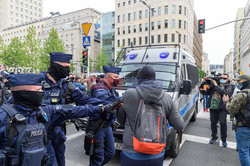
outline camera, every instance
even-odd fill
[[[215,86],[214,85],[212,82],[212,80],[214,80],[218,83],[216,84],[220,84],[221,74],[222,73],[218,73],[218,74],[214,71],[212,72],[211,73],[211,77],[210,75],[206,81],[206,84],[210,86],[211,87]]]

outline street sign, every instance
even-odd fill
[[[83,23],[82,26],[82,28],[85,34],[85,36],[88,36],[89,31],[92,25],[92,23]]]
[[[84,37],[83,38],[83,47],[90,46],[91,45],[90,42],[90,36],[86,36]]]

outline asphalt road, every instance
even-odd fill
[[[194,122],[190,122],[190,123],[185,130],[183,135],[183,139],[180,150],[179,154],[176,159],[167,158],[164,162],[164,166],[241,166],[238,157],[238,153],[236,152],[235,133],[231,129],[231,123],[228,118],[228,148],[223,148],[220,141],[218,141],[212,145],[208,144],[209,139],[211,134],[210,130],[209,113],[200,111],[197,120]],[[88,166],[89,161],[89,157],[85,155],[83,146],[84,132],[77,132],[72,124],[67,126],[67,134],[68,136],[66,144],[66,166]],[[115,157],[107,166],[116,166],[120,165],[120,161],[119,157],[120,153],[118,152]],[[200,102],[200,110],[203,108]],[[220,136],[219,129],[218,129],[218,133]]]

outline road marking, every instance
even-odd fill
[[[84,135],[85,132],[78,132],[78,133],[67,136],[67,141],[69,141],[78,137],[82,135]]]

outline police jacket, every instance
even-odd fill
[[[42,109],[46,114],[48,119],[46,127],[48,133],[49,129],[61,124],[63,122],[68,119],[86,117],[96,113],[97,114],[101,113],[101,108],[98,106],[84,105],[86,106],[67,106],[52,105],[48,106],[43,106]],[[7,139],[6,136],[6,129],[8,116],[4,110],[0,108],[0,150],[2,150],[5,148]],[[18,105],[14,105],[17,111],[18,112],[23,115],[26,119],[26,123],[28,124],[32,124],[36,122],[37,122],[37,113],[41,110],[33,111],[28,108]],[[50,147],[52,146],[49,142],[48,147],[48,152],[49,154],[49,150],[53,150],[54,149]],[[52,160],[54,159],[49,159]]]

